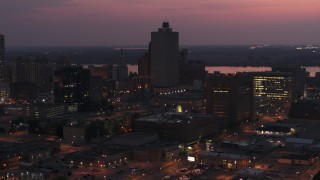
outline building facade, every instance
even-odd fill
[[[0,34],[0,82],[4,82],[5,80],[5,66],[4,62],[5,58],[5,42],[4,35]]]
[[[38,84],[24,81],[19,81],[21,82],[10,83],[10,98],[15,101],[24,103],[29,102],[31,102],[37,98],[38,92],[37,85]]]
[[[33,83],[36,83],[39,91],[42,92],[49,92],[51,91],[52,83],[52,73],[51,68],[48,63],[48,59],[39,57],[27,56],[29,57],[19,57],[14,60],[12,64],[12,82],[18,82],[25,81]]]
[[[111,80],[112,76],[112,70],[113,66],[111,65],[103,65],[102,67],[90,66],[89,67],[90,73],[91,71],[92,76],[97,76],[102,77],[103,80]]]
[[[292,95],[294,100],[296,100],[300,98],[305,96],[306,86],[306,80],[308,75],[306,71],[306,68],[302,68],[301,66],[297,65],[287,65],[283,66],[276,66],[272,67],[272,72],[282,72],[291,74],[292,78],[293,89],[293,93]]]
[[[199,114],[177,113],[169,112],[171,113],[160,114],[152,116],[141,118],[134,120],[134,130],[137,132],[142,132],[158,134],[160,140],[176,141],[180,142],[187,143],[198,141],[204,137],[210,135],[218,133],[219,129],[219,120],[216,116],[207,114]]]
[[[113,65],[112,72],[112,80],[115,81],[123,81],[128,79],[128,69],[125,59],[125,55],[122,48],[121,48],[119,56],[118,64],[117,65]]]
[[[149,47],[147,52],[138,60],[138,75],[141,76],[150,76],[151,72],[151,51],[150,47],[151,45],[149,42]]]
[[[67,68],[64,68],[58,71],[55,71],[54,86],[55,102],[58,103],[65,103],[69,105],[73,106],[76,108],[86,107],[88,104],[90,100],[90,74],[89,70],[84,69],[81,67],[71,67]]]
[[[163,22],[162,28],[159,28],[157,32],[152,32],[151,35],[151,83],[152,87],[157,88],[162,88],[175,87],[179,85],[179,36],[178,32],[173,32],[168,22]]]
[[[254,109],[256,117],[277,116],[285,116],[288,114],[292,100],[294,99],[293,96],[294,87],[292,74],[284,72],[262,72],[260,73],[252,73],[253,77],[253,87]]]
[[[205,97],[206,103],[205,107],[207,113],[216,115],[220,117],[229,119],[228,125],[232,125],[239,124],[239,123],[252,120],[252,88],[250,79],[248,76],[240,74],[241,75],[221,75],[209,77],[206,81]]]
[[[66,105],[62,104],[30,104],[26,106],[26,109],[25,114],[27,118],[36,119],[43,119],[52,118],[63,115],[63,114],[67,113],[67,109]]]
[[[0,83],[0,104],[6,102],[8,100],[9,100],[10,89],[8,84],[4,83]]]

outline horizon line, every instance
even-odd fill
[[[42,48],[51,47],[104,47],[117,49],[117,50],[122,48],[123,49],[148,49],[148,45],[140,45],[136,44],[138,45],[8,45],[4,47],[9,48],[37,48],[44,47]],[[316,44],[317,43],[311,43],[291,44],[280,44],[282,43],[276,44],[271,44],[263,43],[261,44],[192,44],[186,45],[188,44],[179,45],[179,47],[198,46],[262,46],[266,47],[271,46],[310,46],[308,45],[315,46],[320,46],[320,43]]]

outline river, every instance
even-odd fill
[[[222,73],[226,74],[230,73],[243,72],[256,72],[271,71],[271,67],[254,67],[250,66],[242,67],[224,66],[206,66],[206,71],[210,72],[208,73],[212,73],[215,71],[219,71]],[[309,72],[311,77],[315,76],[316,71],[317,72],[320,72],[320,67],[318,66],[310,66],[306,67],[303,67]],[[129,64],[128,65],[129,72],[136,72],[138,71],[138,67],[137,65],[133,65]]]

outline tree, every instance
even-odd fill
[[[318,173],[313,176],[313,180],[320,180],[320,170]]]

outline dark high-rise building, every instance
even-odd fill
[[[179,85],[179,36],[178,32],[173,32],[168,22],[163,22],[162,28],[159,28],[157,32],[152,32],[151,35],[151,86],[154,88],[162,88],[175,87]]]
[[[91,66],[89,66],[89,69],[93,77],[94,76],[102,77],[103,80],[111,80],[112,76],[112,70],[113,66],[111,65],[105,65],[101,67]]]
[[[147,76],[151,75],[151,50],[150,45],[151,45],[149,42],[149,47],[147,52],[138,60],[138,75],[141,76]]]
[[[128,68],[126,62],[125,55],[122,48],[121,48],[119,57],[118,70],[118,77],[120,81],[122,81],[128,79]]]
[[[65,103],[72,106],[79,108],[85,108],[88,104],[90,100],[90,71],[81,67],[70,67],[68,68],[64,68],[55,72],[54,85],[55,102],[60,103]]]
[[[308,77],[306,81],[306,93],[307,99],[319,101],[318,102],[320,101],[320,74],[318,71],[315,75],[315,77]]]
[[[90,81],[90,95],[91,101],[96,102],[98,102],[102,100],[103,94],[103,81],[104,83],[103,77],[99,76],[91,76]]]
[[[201,61],[194,60],[190,60],[188,59],[189,51],[187,48],[185,48],[181,50],[179,54],[179,81],[181,85],[193,85],[195,80],[197,80],[201,82],[202,84],[205,80],[206,73],[205,68],[205,64]]]
[[[188,61],[182,65],[180,73],[180,83],[186,85],[193,85],[194,81],[197,80],[204,82],[206,75],[205,67],[205,63],[201,61],[194,61],[190,60]]]
[[[36,83],[40,92],[50,92],[52,87],[52,73],[51,68],[48,63],[48,61],[46,58],[32,57],[31,56],[25,58],[19,57],[14,60],[12,66],[12,82],[16,82],[25,81],[33,83]]]
[[[252,84],[249,77],[242,74],[236,75],[221,75],[210,77],[206,80],[206,88],[205,92],[206,106],[206,113],[214,114],[220,117],[229,119],[229,125],[235,125],[245,121],[249,121],[252,120]]]
[[[21,57],[17,57],[12,63],[12,72],[11,70],[12,76],[12,82],[17,82],[24,81],[26,80],[25,75],[25,62],[26,60]]]
[[[128,69],[125,59],[125,55],[122,48],[121,47],[118,63],[118,65],[114,65],[112,71],[112,80],[117,81],[123,81],[128,79]]]
[[[16,101],[21,102],[30,102],[36,99],[37,97],[37,85],[38,84],[29,82],[23,81],[18,82],[10,83],[10,98]]]
[[[66,67],[71,67],[71,62],[68,60],[64,58],[66,57],[61,56],[57,58],[53,63],[53,64],[52,68],[53,72],[57,70],[59,70]]]
[[[4,82],[12,82],[12,64],[6,63],[5,62],[5,66],[4,69],[5,67],[4,73],[5,71],[4,76],[5,78]]]
[[[0,82],[4,82],[6,78],[5,77],[5,66],[4,62],[5,58],[5,44],[4,35],[0,34]]]

